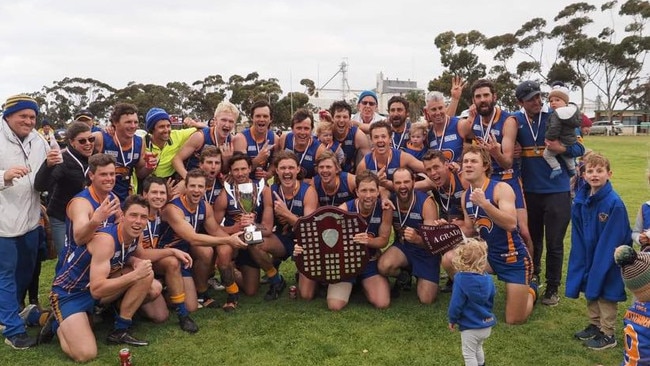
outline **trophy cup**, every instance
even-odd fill
[[[260,201],[262,191],[264,187],[264,182],[260,181],[260,185],[255,187],[253,183],[244,183],[237,185],[234,189],[229,183],[225,183],[224,185],[227,191],[234,199],[234,205],[236,209],[239,204],[239,207],[244,214],[249,214],[254,212]],[[263,242],[262,232],[258,228],[255,223],[252,223],[244,228],[243,240],[248,244],[251,245],[259,244]]]

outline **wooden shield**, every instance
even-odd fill
[[[296,265],[299,271],[312,280],[321,282],[334,283],[353,278],[359,275],[369,260],[368,249],[365,245],[354,243],[352,239],[356,233],[365,232],[368,223],[357,213],[350,213],[333,206],[323,206],[310,215],[301,218],[294,224],[294,242],[303,247],[303,253],[295,257]]]
[[[432,254],[442,254],[454,248],[458,245],[463,242],[463,235],[461,230],[457,225],[451,224],[439,225],[441,226],[423,225],[420,226],[419,232],[423,239],[425,244]]]

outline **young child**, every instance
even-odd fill
[[[616,262],[621,268],[622,277],[626,286],[634,295],[635,299],[624,315],[624,357],[623,366],[650,365],[650,329],[648,325],[650,321],[650,253],[641,252],[637,253],[631,246],[621,246],[616,249],[614,256]]]
[[[466,243],[457,247],[453,263],[457,272],[454,277],[452,296],[450,302],[448,310],[449,328],[453,332],[457,324],[461,332],[462,351],[466,366],[471,365],[485,365],[485,360],[483,348],[483,342],[491,335],[491,329],[496,323],[496,318],[492,311],[496,289],[491,276],[484,271],[487,264],[487,243],[479,239],[467,239]]]
[[[617,303],[627,299],[621,274],[614,261],[614,251],[618,246],[631,244],[631,231],[626,208],[622,200],[614,190],[609,180],[612,174],[609,161],[602,155],[594,152],[584,159],[586,184],[576,194],[571,212],[572,218],[571,247],[567,269],[566,298],[577,298],[582,291],[587,301],[587,313],[590,323],[585,329],[576,333],[575,337],[583,341],[589,349],[601,350],[613,347],[617,344],[614,334],[617,312]]]
[[[424,143],[428,133],[428,123],[424,122],[418,122],[411,124],[409,131],[409,140],[406,145],[402,150],[414,156],[416,159],[421,160],[424,155],[428,149],[428,145]]]
[[[332,132],[333,128],[333,123],[325,121],[320,121],[316,130],[318,140],[333,152],[334,152],[340,164],[342,164],[345,160],[345,156],[343,151],[338,141],[334,141]]]
[[[576,128],[580,128],[582,121],[581,113],[574,103],[569,103],[569,89],[560,82],[553,83],[552,89],[549,95],[549,104],[554,110],[547,123],[545,137],[548,140],[559,140],[565,146],[569,146],[575,144],[577,140]],[[547,163],[552,169],[550,176],[551,180],[557,177],[561,174],[561,167],[556,153],[552,152],[547,147],[544,151],[543,156]],[[560,155],[566,164],[569,175],[575,175],[575,162],[571,156]]]
[[[640,244],[642,251],[650,251],[650,201],[646,201],[646,202],[642,204],[637,215],[634,226],[632,230],[632,240]],[[648,173],[647,178],[650,184],[650,173]]]

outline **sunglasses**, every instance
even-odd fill
[[[363,105],[367,105],[374,106],[378,103],[371,101],[362,101],[361,104]]]
[[[86,142],[93,143],[94,143],[96,138],[93,136],[92,136],[88,138],[81,138],[76,141],[81,144],[83,144],[81,145],[88,143]]]

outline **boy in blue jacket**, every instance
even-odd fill
[[[468,239],[466,243],[456,248],[453,264],[457,272],[454,277],[452,296],[448,309],[449,329],[453,332],[457,324],[461,332],[462,351],[466,366],[486,365],[483,348],[483,342],[491,335],[491,329],[496,323],[496,318],[492,311],[496,289],[491,276],[484,271],[487,265],[487,245],[484,241],[477,239]]]
[[[614,347],[617,343],[614,335],[617,312],[617,303],[626,300],[624,285],[620,271],[614,260],[614,252],[617,246],[631,245],[631,231],[626,208],[622,200],[614,190],[609,180],[612,174],[608,159],[596,152],[584,158],[586,184],[576,194],[572,210],[572,224],[571,247],[567,271],[566,298],[578,298],[582,291],[587,301],[587,311],[590,323],[585,329],[576,333],[575,337],[583,341],[588,348],[598,350]]]

